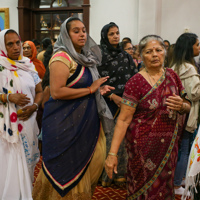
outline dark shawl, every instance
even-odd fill
[[[109,80],[104,84],[109,85],[115,87],[115,88],[116,89],[111,92],[114,93],[120,96],[122,96],[123,90],[124,92],[124,87],[126,83],[132,76],[138,72],[133,60],[131,56],[121,48],[118,43],[117,48],[113,47],[109,42],[107,35],[110,28],[113,27],[118,27],[115,23],[111,22],[103,27],[101,31],[101,38],[100,45],[102,53],[102,63],[98,68],[99,73],[102,77],[106,76],[110,76]]]

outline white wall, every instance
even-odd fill
[[[139,0],[139,4],[138,11],[139,9],[138,22],[138,42],[143,37],[148,34],[155,34],[156,32],[156,0]]]
[[[177,38],[183,33],[185,28],[187,27],[189,28],[191,32],[196,33],[200,38],[200,24],[199,26],[200,20],[200,0],[162,0],[162,8],[163,12],[162,19],[162,27],[161,34],[163,38],[168,39],[171,43],[175,43]]]
[[[90,34],[93,39],[99,44],[100,40],[100,32],[103,26],[108,23],[112,21],[116,23],[120,27],[121,39],[126,36],[131,38],[134,44],[137,44],[142,37],[148,34],[159,34],[164,39],[168,39],[171,43],[175,42],[179,35],[183,33],[185,28],[188,27],[191,31],[195,33],[200,37],[200,24],[199,26],[200,18],[200,0],[123,0],[90,0],[91,7],[90,8]],[[0,0],[0,8],[9,7],[10,28],[12,28],[18,31],[18,0]]]
[[[135,45],[138,39],[137,37],[138,35],[137,31],[138,27],[138,1],[141,1],[139,0],[124,0],[126,1],[118,0],[90,0],[91,7],[90,8],[90,35],[95,41],[98,45],[100,42],[100,33],[103,26],[111,22],[115,22],[119,27],[121,39],[124,37],[130,37]]]
[[[138,21],[139,25],[138,30],[138,38],[142,38],[143,36],[151,33],[160,35],[164,39],[170,40],[170,43],[175,43],[178,37],[183,33],[185,28],[189,28],[189,31],[195,33],[200,37],[200,28],[199,24],[200,20],[200,0],[139,0],[139,10]]]
[[[9,27],[17,31],[17,32],[19,31],[18,22],[18,8],[17,10],[18,4],[18,0],[0,0],[0,8],[9,8],[9,25],[10,25]]]

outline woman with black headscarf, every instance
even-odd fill
[[[108,76],[110,77],[105,84],[115,87],[109,95],[105,97],[105,99],[111,111],[114,118],[116,119],[119,111],[125,84],[133,75],[137,73],[137,69],[133,61],[132,57],[119,46],[120,37],[119,28],[115,23],[111,22],[103,27],[101,31],[101,40],[100,45],[102,52],[102,64],[98,68],[99,73],[103,77]],[[119,155],[118,162],[119,162],[118,167],[118,174],[115,174],[114,181],[118,184],[125,182],[124,175],[126,171],[126,162],[127,158],[124,143],[122,143],[119,152],[118,157]],[[102,186],[108,186],[111,184],[112,180],[108,178],[105,170],[102,175]],[[106,134],[107,155],[110,148],[112,138],[112,134]]]

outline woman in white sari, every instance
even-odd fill
[[[38,129],[35,117],[36,117],[36,111],[42,100],[42,96],[43,94],[40,80],[33,64],[29,59],[23,56],[22,47],[19,35],[15,31],[10,29],[11,30],[4,30],[0,32],[0,161],[0,199],[3,200],[8,199],[27,200],[32,199],[32,183],[34,179],[34,168],[39,159],[38,141],[37,140]]]

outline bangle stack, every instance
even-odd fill
[[[118,159],[118,155],[114,153],[109,152],[108,155],[116,156]]]
[[[91,95],[92,93],[91,87],[88,86],[87,88],[89,89],[90,93]]]
[[[1,94],[1,96],[0,100],[2,103],[6,103],[6,99],[5,94]]]

